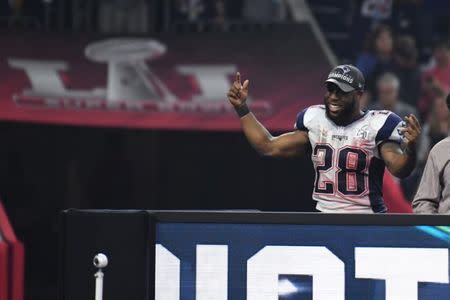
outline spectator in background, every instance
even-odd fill
[[[412,204],[415,213],[432,214],[440,213],[441,214],[450,214],[450,135],[448,137],[436,144],[430,151],[419,187]],[[447,108],[450,109],[450,99],[447,99]],[[447,110],[447,127],[448,125],[448,112]]]
[[[393,37],[392,32],[389,26],[384,25],[380,24],[373,28],[373,29],[368,35],[366,39],[363,53],[359,55],[356,61],[356,67],[361,70],[365,78],[370,78],[372,73],[374,69],[377,64],[386,64],[390,63],[393,49]]]
[[[351,16],[349,20],[351,33],[350,34],[351,38],[350,43],[355,49],[359,49],[361,41],[367,36],[367,33],[372,31],[381,24],[389,24],[391,20],[393,0],[350,0],[350,9],[349,9]],[[350,54],[354,57],[358,57],[353,53]],[[366,73],[363,74],[367,77]]]
[[[404,35],[397,38],[394,43],[393,62],[391,71],[397,76],[400,82],[399,98],[406,103],[412,106],[416,107],[420,95],[421,81],[421,75],[417,64],[418,56],[418,50],[414,39],[412,36]]]
[[[417,159],[418,165],[417,169],[421,175],[428,156],[428,154],[431,148],[450,134],[450,114],[445,103],[445,94],[439,93],[433,101],[432,107],[428,115],[427,122],[426,121],[423,127],[423,131],[417,148]],[[419,182],[411,182],[410,185],[416,187]]]
[[[148,31],[149,25],[148,13],[149,9],[147,1],[143,0],[102,0],[99,4],[99,31],[103,33],[145,33]],[[86,1],[86,5],[92,5],[91,1]]]
[[[401,34],[407,34],[413,36],[415,41],[418,45],[420,50],[420,61],[422,62],[430,56],[430,49],[433,33],[433,24],[431,15],[425,2],[429,2],[434,0],[398,0],[393,3],[392,25],[391,25],[395,32]]]
[[[384,73],[377,81],[377,94],[378,96],[377,101],[369,105],[369,109],[374,110],[389,110],[395,113],[403,119],[411,114],[416,115],[416,109],[412,106],[404,102],[399,98],[400,82],[398,78],[395,74],[391,73]]]
[[[174,20],[181,22],[187,22],[185,21],[193,22],[198,21],[204,17],[206,13],[206,4],[204,0],[175,0],[173,3],[173,7],[172,12]]]
[[[45,5],[42,0],[37,1],[13,0],[4,0],[0,2],[0,16],[9,18],[7,22],[9,28],[29,28],[40,29],[45,22],[44,13],[44,9]]]
[[[411,21],[412,26],[414,27],[419,48],[421,52],[420,62],[422,63],[428,61],[432,53],[433,38],[437,36],[450,36],[450,1],[446,0],[415,0],[417,8],[414,13],[415,17]],[[399,11],[405,11],[403,8]]]
[[[225,24],[227,17],[226,11],[225,0],[214,0],[212,4],[211,16],[214,24],[216,26],[220,29],[225,29]]]
[[[377,88],[376,84],[379,77],[385,73],[392,73],[396,75],[400,82],[400,90],[399,92],[401,100],[413,106],[416,106],[420,95],[421,77],[417,62],[418,52],[416,47],[414,38],[407,35],[403,35],[396,38],[390,60],[379,62],[376,64],[368,80],[368,89],[374,99],[377,99]]]
[[[446,94],[450,92],[450,42],[446,39],[443,39],[436,41],[433,47],[433,59],[431,68],[429,70],[425,71],[422,77],[422,96],[419,100],[418,107],[420,113],[422,117],[428,114],[429,110],[433,103],[435,98],[441,94]]]
[[[428,121],[424,126],[423,136],[428,139],[428,149],[432,148],[436,144],[440,141],[445,138],[449,135],[450,125],[450,114],[446,107],[445,100],[445,94],[441,93],[434,99],[433,103],[432,108],[428,117]]]
[[[240,11],[242,7],[242,0],[236,0],[233,2],[227,2],[224,0],[176,0],[174,3],[172,15],[176,22],[181,22],[200,23],[205,22],[209,25],[213,25],[212,29],[225,30],[226,22],[229,18],[238,18],[240,15]]]

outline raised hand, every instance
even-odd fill
[[[235,81],[234,81],[232,86],[231,86],[227,95],[230,102],[235,108],[239,107],[245,103],[247,99],[248,95],[248,92],[249,80],[245,80],[243,84],[241,84],[241,79],[239,71],[238,73],[237,71],[236,76]]]
[[[420,135],[421,131],[421,126],[418,120],[415,115],[411,114],[409,116],[405,116],[406,127],[400,129],[403,134],[405,138],[404,144],[411,150],[414,149]]]

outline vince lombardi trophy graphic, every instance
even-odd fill
[[[119,38],[117,39],[109,39],[92,43],[85,48],[85,54],[91,61],[106,63],[108,67],[107,76],[106,99],[110,102],[125,100],[142,100],[155,101],[174,102],[176,98],[159,79],[155,76],[147,65],[146,61],[155,59],[163,55],[166,51],[166,46],[157,41],[149,39],[127,38]]]

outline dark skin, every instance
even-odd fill
[[[337,85],[333,83],[326,83],[326,92],[324,96],[324,102],[325,104],[327,117],[333,121],[336,125],[341,126],[345,126],[356,120],[362,116],[363,112],[359,108],[359,100],[362,95],[362,91],[355,91],[347,93],[339,89]],[[335,109],[329,108],[334,106]]]
[[[301,156],[305,155],[310,144],[308,133],[304,131],[297,130],[277,136],[272,136],[268,130],[257,120],[252,112],[240,118],[243,131],[249,142],[261,155],[275,157],[288,157]],[[421,127],[416,117],[412,114],[405,117],[406,127],[401,129],[405,137],[404,142],[400,145],[394,142],[385,142],[381,145],[380,150],[381,156],[388,170],[396,177],[405,177],[409,175],[414,168],[416,161],[416,145],[421,131]],[[327,89],[324,97],[328,117],[339,126],[344,126],[360,118],[363,113],[360,108],[360,100],[362,96],[362,91],[355,91],[346,93],[337,88],[327,85]],[[249,80],[245,80],[242,84],[239,72],[235,79],[227,95],[230,102],[235,108],[245,104],[248,96],[249,84]]]

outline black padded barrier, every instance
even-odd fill
[[[143,211],[112,211],[104,210],[96,211],[68,210],[61,213],[59,246],[60,248],[58,286],[59,299],[72,300],[94,299],[95,291],[95,280],[94,275],[97,269],[93,266],[93,257],[100,252],[104,253],[109,259],[109,264],[104,270],[104,299],[125,299],[129,300],[138,299],[152,299],[148,296],[154,293],[151,289],[155,273],[148,269],[154,259],[154,248],[153,231],[149,212]]]

